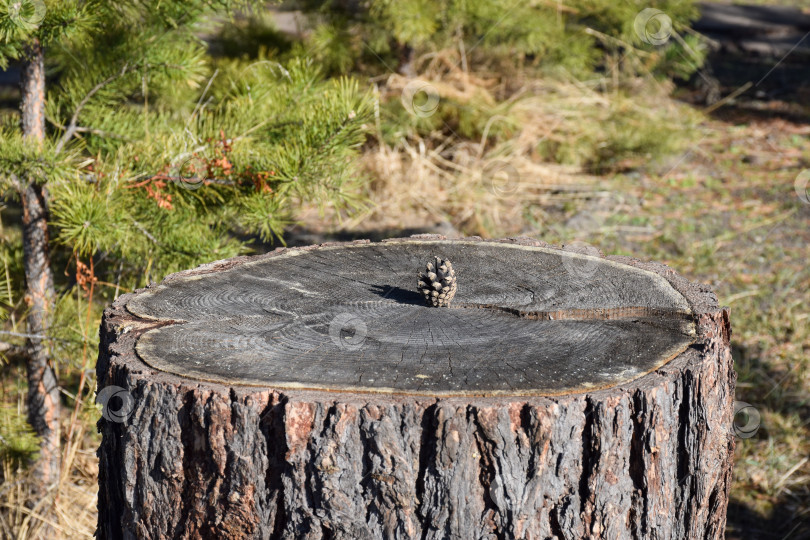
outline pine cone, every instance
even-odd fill
[[[427,263],[425,271],[419,273],[417,287],[420,293],[423,295],[428,306],[437,307],[447,307],[453,298],[457,290],[456,276],[450,261],[439,257],[434,257],[433,261]]]

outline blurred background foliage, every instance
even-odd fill
[[[408,136],[455,135],[468,139],[480,138],[488,126],[488,136],[510,138],[515,126],[526,120],[512,114],[516,102],[531,92],[527,82],[547,79],[590,87],[602,93],[607,91],[620,103],[609,102],[609,111],[599,111],[599,118],[564,127],[571,134],[549,143],[542,142],[537,149],[546,160],[587,165],[601,171],[630,156],[656,157],[676,149],[685,124],[675,117],[643,107],[627,107],[627,100],[647,101],[650,90],[667,93],[671,79],[688,80],[703,64],[707,50],[706,43],[689,28],[698,13],[692,0],[670,0],[653,3],[593,1],[556,2],[542,1],[523,2],[446,0],[436,1],[412,0],[367,2],[310,0],[285,6],[299,11],[295,38],[277,29],[272,13],[243,19],[216,38],[214,51],[253,59],[262,51],[275,58],[311,57],[330,75],[351,73],[368,78],[384,87],[380,102],[380,135],[389,146]],[[424,117],[412,115],[401,106],[393,73],[411,80],[417,76],[430,82],[441,99],[437,114]],[[640,9],[651,6],[662,11],[672,20],[672,39],[657,47],[643,41],[633,26]],[[617,123],[612,132],[599,132],[606,119]],[[648,32],[658,32],[656,20],[651,22]],[[428,100],[423,92],[414,99]],[[494,124],[490,120],[495,117],[505,117]],[[388,96],[385,89],[396,90]]]

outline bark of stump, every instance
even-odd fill
[[[664,265],[564,251],[526,238],[491,241],[421,236],[378,243],[358,242],[278,250],[263,256],[222,261],[170,276],[163,283],[120,297],[103,315],[98,373],[99,388],[125,388],[127,410],[100,419],[99,538],[470,539],[719,539],[723,536],[733,454],[732,407],[735,376],[730,353],[728,313],[706,287],[689,282]],[[459,289],[450,308],[426,308],[416,290],[416,274],[434,254],[450,259],[456,271]]]

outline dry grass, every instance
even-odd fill
[[[489,236],[546,234],[559,220],[561,210],[584,201],[601,200],[611,196],[595,172],[639,167],[685,147],[701,116],[696,111],[667,97],[671,87],[649,80],[633,79],[619,84],[608,76],[582,82],[560,77],[526,80],[516,75],[514,79],[467,73],[441,54],[430,58],[420,80],[427,82],[440,100],[434,114],[425,120],[432,128],[420,128],[419,119],[406,130],[402,118],[392,118],[391,110],[403,109],[399,102],[410,80],[396,74],[388,76],[379,88],[374,143],[361,157],[361,171],[371,180],[363,195],[371,205],[349,218],[332,214],[320,215],[314,207],[302,206],[296,217],[309,226],[329,229],[338,226],[347,230],[417,228],[439,222],[449,224],[461,234]],[[473,118],[464,131],[458,118],[467,115]],[[464,136],[462,132],[475,131],[475,138]]]
[[[0,500],[4,510],[0,514],[0,529],[4,538],[19,540],[41,538],[48,529],[48,537],[53,537],[55,533],[64,538],[93,538],[97,519],[97,462],[94,448],[82,449],[68,475],[59,486],[54,486],[47,497],[34,503],[30,492],[31,482],[28,472],[11,470],[5,471],[7,480],[1,489]]]
[[[64,407],[61,425],[63,437],[63,471],[60,483],[51,486],[46,497],[37,501],[33,496],[31,472],[15,464],[9,459],[1,459],[2,471],[0,487],[0,538],[20,540],[46,538],[93,538],[97,520],[98,462],[95,453],[99,440],[95,433],[95,424],[98,414],[94,407],[85,410],[84,398],[80,403],[80,413],[75,422],[71,422],[70,410]],[[24,369],[12,365],[3,370],[3,379],[24,380]],[[21,409],[22,395],[8,392],[4,383],[3,400],[16,399]]]

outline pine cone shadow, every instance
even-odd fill
[[[397,287],[386,285],[373,285],[371,290],[375,294],[385,299],[391,300],[397,303],[424,306],[425,302],[422,296],[417,291],[413,291]]]

